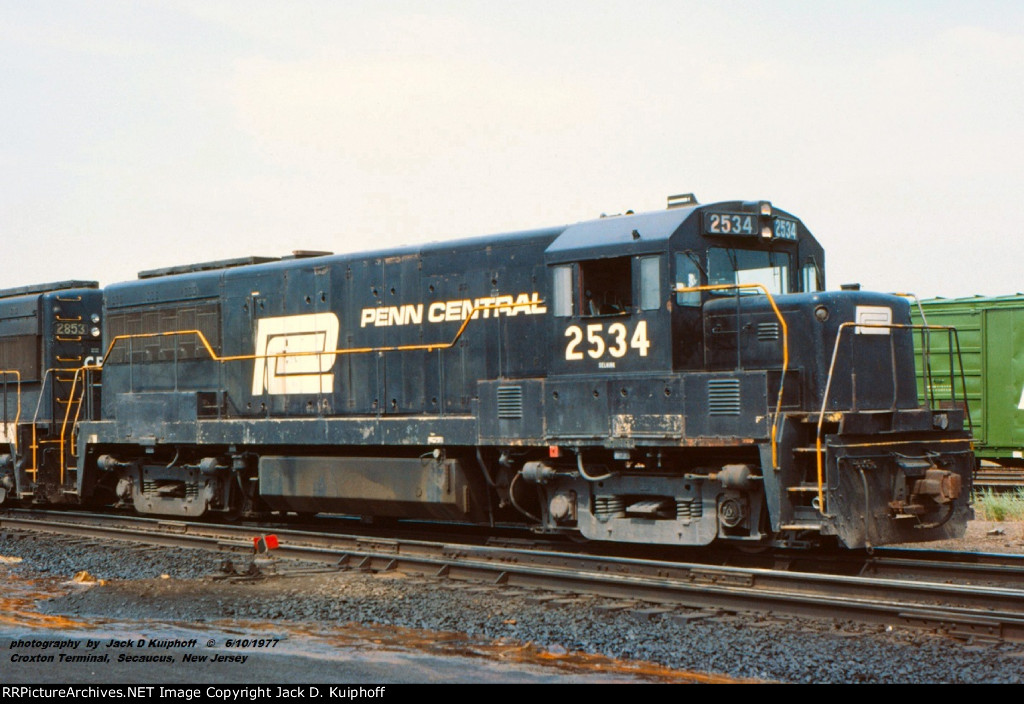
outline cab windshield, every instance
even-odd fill
[[[708,285],[762,284],[773,296],[790,293],[790,277],[791,257],[788,253],[718,247],[713,247],[708,249]],[[737,289],[731,288],[710,292],[714,295],[736,295]],[[755,295],[763,293],[759,288],[740,289],[740,294]]]

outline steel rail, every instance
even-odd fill
[[[988,585],[998,585],[1020,589],[1024,586],[1024,556],[1017,556],[1019,564],[992,564],[973,562],[957,562],[940,559],[932,560],[920,558],[877,557],[866,560],[860,576],[883,576],[903,578],[916,577],[935,579],[936,575],[949,574],[950,578],[957,581]]]
[[[1024,642],[1024,589],[1015,589],[782,571],[778,570],[589,556],[555,552],[312,533],[275,529],[281,546],[273,553],[280,558],[314,561],[338,567],[375,571],[396,570],[433,577],[593,595],[677,607],[783,612],[802,616],[855,619],[863,622],[933,629],[948,634]],[[123,517],[114,525],[105,526],[95,517],[75,524],[69,517],[0,517],[0,527],[163,545],[171,545],[253,555],[253,538],[263,535],[258,527],[224,526],[144,519],[145,530],[127,528]]]
[[[871,551],[844,551],[784,550],[753,554],[730,551],[706,552],[698,558],[688,553],[687,561],[710,568],[723,565],[738,567],[771,567],[776,571],[809,572],[868,577],[913,578],[924,581],[1024,588],[1024,554],[1006,553],[981,553],[892,547]],[[269,531],[274,532],[289,546],[312,548],[360,550],[374,544],[384,546],[400,545],[406,553],[420,551],[427,555],[440,542],[452,549],[475,549],[471,534],[447,533],[430,541],[409,538],[399,533],[384,534],[380,530],[354,533],[352,525],[341,525],[342,533],[276,524],[271,527],[248,524],[230,525],[119,515],[10,509],[7,516],[30,518],[46,522],[66,518],[81,524],[122,528],[132,531],[142,529],[161,534],[215,537],[226,544],[236,540],[242,549],[250,549],[253,537]],[[583,559],[604,560],[610,556],[600,543],[559,545],[553,541],[504,540],[492,536],[487,541],[488,549],[508,548],[514,552],[533,555],[554,554],[561,559],[573,556]],[[672,558],[654,557],[650,546],[644,546],[645,559],[632,561],[677,564]],[[416,536],[422,537],[422,526],[418,526]],[[175,545],[174,538],[161,544]],[[622,556],[621,545],[617,545],[618,554]],[[188,545],[188,537],[181,544]]]
[[[936,550],[903,548],[883,548],[867,553],[863,551],[837,552],[803,551],[776,551],[760,556],[746,557],[741,564],[771,564],[776,569],[787,568],[791,571],[832,573],[870,577],[881,577],[971,585],[1002,586],[1018,589],[1024,588],[1024,554],[1001,553],[948,552]]]

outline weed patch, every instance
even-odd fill
[[[974,506],[978,519],[992,521],[1024,521],[1024,489],[1017,489],[1011,492],[995,492],[990,489],[975,493]]]

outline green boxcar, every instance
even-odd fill
[[[924,300],[921,304],[928,325],[955,326],[959,340],[959,350],[965,372],[966,389],[978,457],[1007,465],[1024,466],[1024,293],[1011,296]],[[922,359],[923,336],[915,335],[915,346],[918,357],[919,392],[935,394],[932,398],[940,405],[956,400],[962,402],[964,395],[958,378],[955,390],[950,387],[950,359],[957,369],[956,347],[945,332],[934,332],[929,336],[927,360]],[[920,310],[914,310],[914,323],[922,323]],[[931,389],[927,381],[929,367],[931,371]]]

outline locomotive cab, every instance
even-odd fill
[[[548,440],[570,458],[534,463],[524,475],[541,485],[547,499],[544,520],[548,529],[575,528],[591,539],[700,544],[715,540],[799,542],[833,536],[849,547],[957,534],[970,514],[964,489],[970,481],[970,450],[961,412],[935,412],[919,407],[907,302],[894,296],[862,292],[824,292],[824,251],[799,220],[763,201],[691,205],[656,213],[606,218],[568,228],[545,252],[552,283],[552,370],[546,381]],[[949,433],[939,439],[933,432],[940,426]]]
[[[797,220],[763,202],[734,202],[701,207],[693,203],[659,212],[605,218],[568,227],[544,253],[551,275],[552,359],[546,384],[547,436],[568,459],[533,464],[526,476],[546,486],[545,522],[550,530],[572,525],[589,538],[704,545],[718,539],[761,542],[769,535],[760,444],[768,429],[770,377],[765,365],[717,364],[712,342],[736,328],[734,323],[709,327],[706,304],[721,300],[734,307],[767,293],[778,297],[823,285],[823,251]],[[763,333],[779,337],[779,321],[772,319]],[[770,366],[782,361],[774,348]]]

